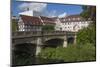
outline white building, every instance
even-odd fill
[[[45,25],[49,24],[52,25],[50,24],[55,25],[55,31],[69,31],[76,32],[81,29],[88,26],[90,22],[93,22],[89,19],[87,20],[83,19],[80,15],[74,15],[66,16],[62,18],[63,17],[57,17],[59,18],[55,17],[50,18],[46,17],[40,16],[41,14],[37,12],[31,11],[27,11],[19,13],[20,17],[18,23],[19,32],[20,31],[41,31],[42,30],[42,26]]]
[[[19,15],[24,15],[29,16],[33,16],[37,17],[41,15],[41,14],[42,13],[31,10],[27,10],[29,11],[20,12]]]
[[[57,18],[55,24],[56,22],[55,29],[55,30],[60,31],[69,31],[76,32],[81,29],[88,26],[90,22],[93,22],[89,19],[87,20],[83,19],[80,15],[69,15],[71,16],[67,16],[63,18]]]
[[[54,25],[56,24],[52,22],[55,22],[50,18],[45,17],[41,16],[36,17],[32,16],[20,15],[18,23],[18,31],[41,31],[42,30],[42,26],[45,25]]]

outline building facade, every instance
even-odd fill
[[[51,17],[47,18],[49,17],[39,16],[41,15],[35,12],[34,14],[32,11],[27,11],[25,12],[19,13],[20,15],[18,23],[18,31],[42,31],[42,26],[45,25],[54,25],[55,27],[55,31],[67,31],[76,32],[85,27],[86,27],[92,22],[90,18],[87,20],[83,18],[79,15],[74,15],[66,16],[62,18],[57,17],[53,17],[49,18]]]
[[[56,22],[55,29],[55,30],[60,31],[69,31],[76,32],[83,28],[88,26],[92,21],[90,19],[86,20],[84,19],[79,15],[69,15],[71,16],[67,16],[63,18],[57,18],[55,24]]]
[[[18,23],[18,31],[42,31],[42,26],[47,25],[55,25],[54,20],[53,20],[50,18],[40,16],[36,17],[32,16],[20,15]]]

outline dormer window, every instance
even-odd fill
[[[76,18],[73,18],[74,21]]]
[[[67,18],[66,21],[68,20]]]
[[[63,21],[66,21],[64,18]]]
[[[68,20],[70,21],[72,19],[69,18]]]
[[[77,20],[80,20],[80,18],[77,18]]]

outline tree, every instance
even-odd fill
[[[95,45],[96,41],[96,7],[94,6],[83,6],[82,9],[83,7],[83,11],[80,15],[87,20],[88,20],[89,17],[93,22],[94,23],[91,23],[88,27],[83,29],[78,32],[77,37],[77,42],[78,44],[82,44],[82,45],[87,43],[91,43]]]
[[[14,20],[13,18],[12,23],[12,30],[13,32],[17,30],[17,20]]]
[[[77,43],[82,45],[87,43],[91,43],[95,45],[96,39],[96,31],[94,26],[90,26],[88,27],[83,29],[78,32],[77,37]]]
[[[43,27],[42,25],[42,30],[45,31],[53,31],[54,29],[54,25],[44,25]]]
[[[91,18],[92,21],[95,21],[96,19],[96,7],[94,6],[84,6],[82,7],[83,11],[81,14],[82,17],[86,19]]]

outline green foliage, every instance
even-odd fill
[[[13,57],[12,61],[14,62],[11,64],[16,65],[23,65],[32,64],[33,59],[33,55],[32,57],[29,53],[27,53],[20,51],[14,51]],[[17,54],[18,55],[15,54],[16,52]]]
[[[82,7],[83,11],[80,15],[84,18],[86,19],[91,18],[92,21],[95,21],[96,19],[96,7],[94,6],[84,6]]]
[[[42,51],[39,55],[39,57],[41,57],[47,59],[52,59],[63,60],[65,62],[71,62],[84,61],[90,61],[95,60],[95,56],[96,58],[95,53],[95,47],[94,46],[90,44],[85,44],[87,45],[76,46],[78,47],[72,46],[74,45],[69,46],[66,48],[59,47],[57,48],[47,48],[43,50]]]
[[[96,43],[96,7],[94,6],[83,6],[82,9],[83,7],[83,12],[80,14],[83,18],[87,20],[88,18],[92,18],[90,19],[94,22],[90,23],[90,25],[89,26],[80,30],[77,34],[77,43],[80,47],[80,45],[85,45],[89,43],[94,45],[95,47]]]
[[[95,25],[90,24],[92,25],[88,26],[90,27],[84,28],[77,33],[77,44],[82,45],[86,44],[87,43],[91,43],[95,45],[96,43],[96,29]]]
[[[53,31],[54,29],[54,25],[44,25],[42,28],[43,31]]]
[[[12,31],[16,31],[17,29],[17,21],[16,20],[12,20]]]
[[[13,58],[12,59],[13,63],[11,64],[16,65],[21,65],[32,64],[33,63],[34,55],[35,48],[34,48],[33,44],[28,44],[24,43],[26,44],[21,44],[14,46],[14,48],[12,52],[12,56]]]

